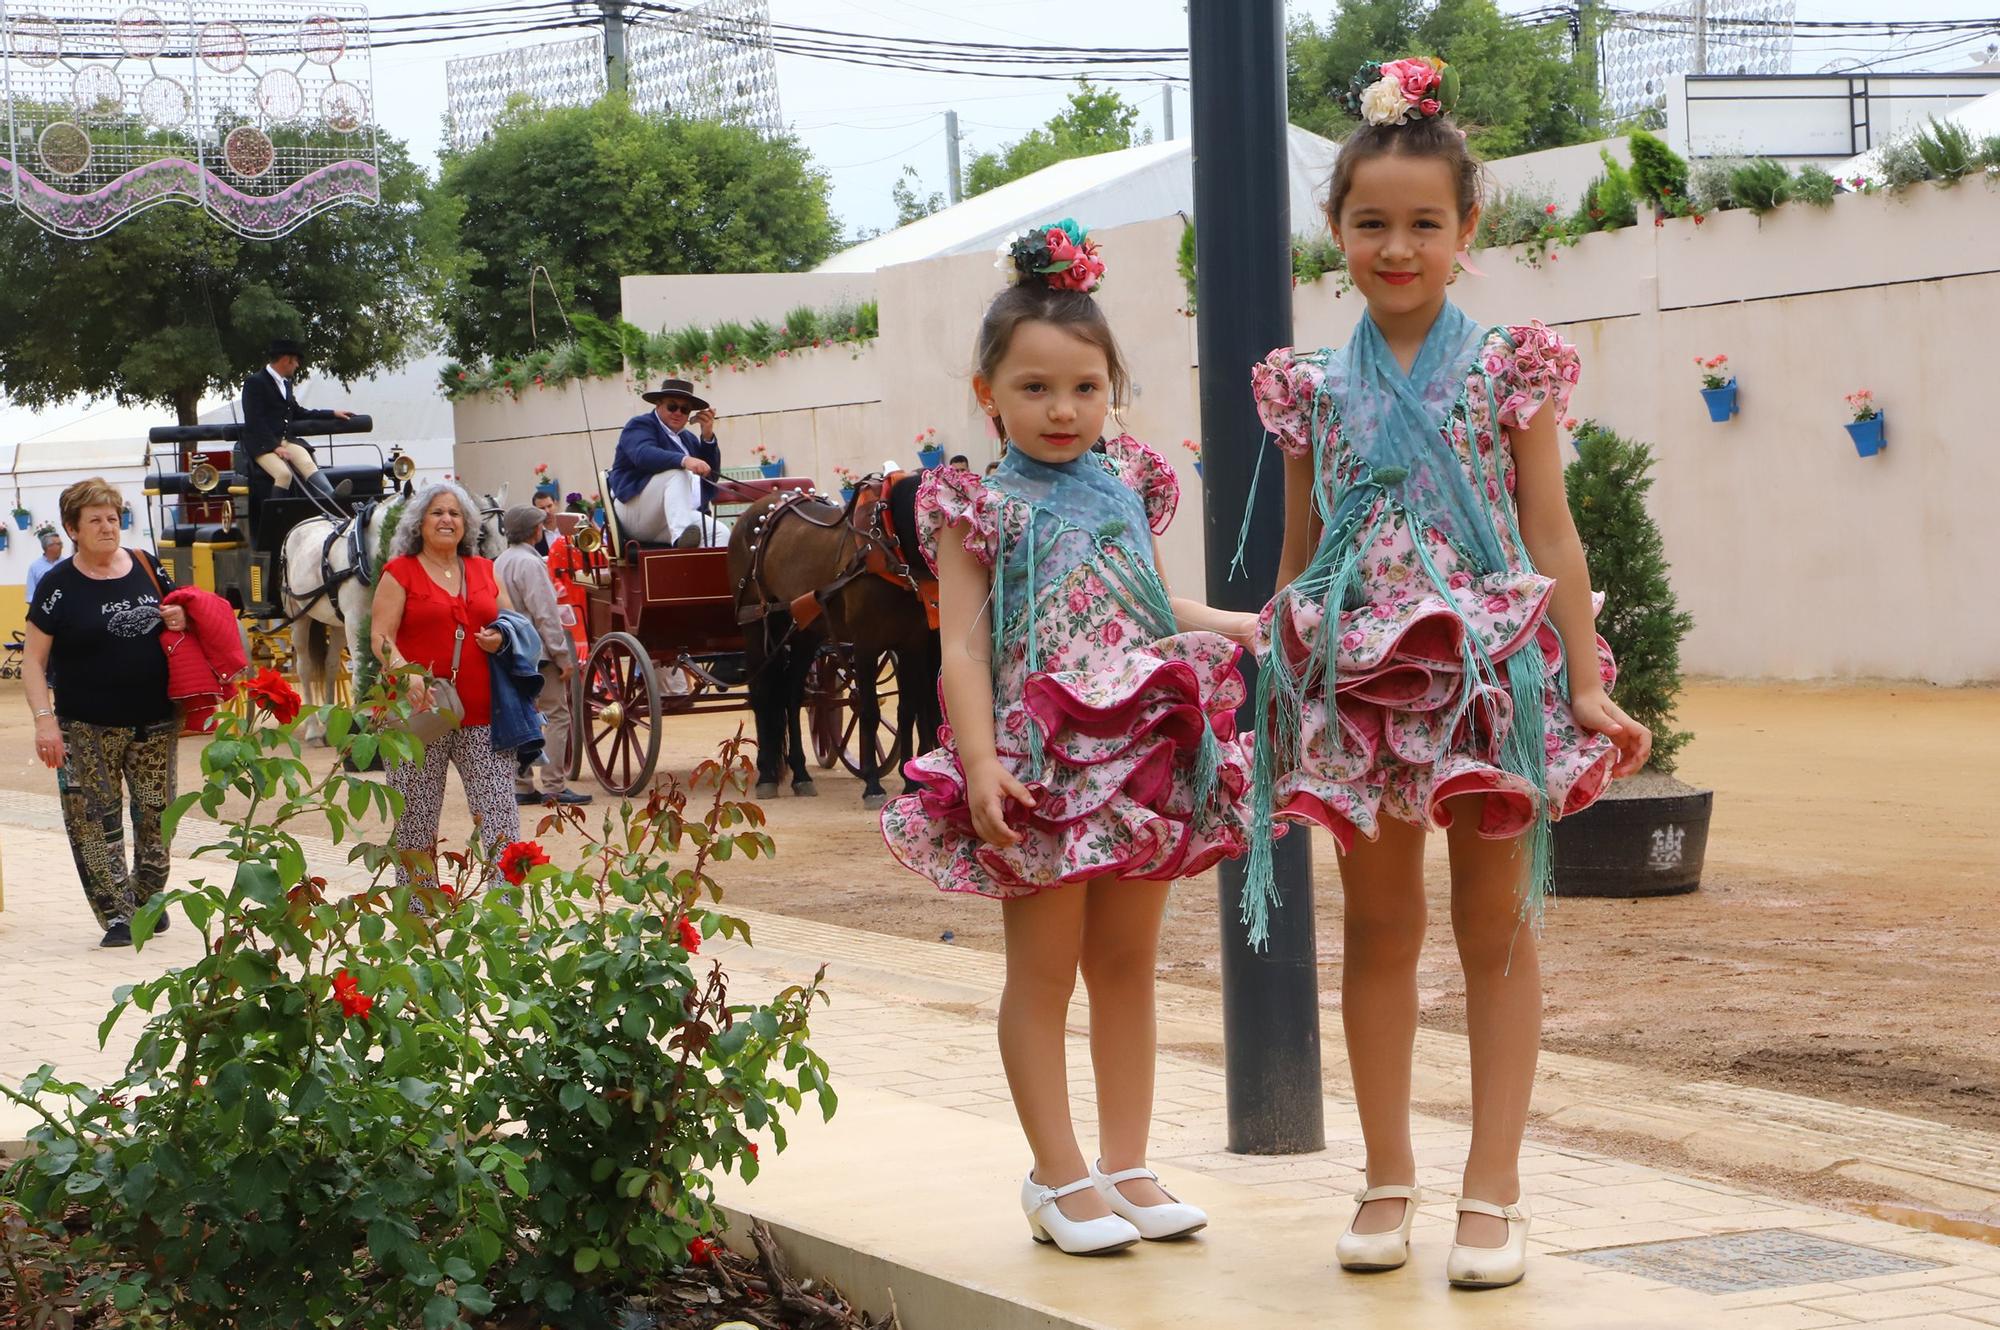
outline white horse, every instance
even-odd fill
[[[353,557],[353,516],[337,524],[329,518],[315,516],[294,527],[284,542],[284,610],[292,619],[292,641],[303,701],[309,709],[334,701],[338,655],[333,646],[335,630],[344,630],[350,674],[350,697],[359,701],[360,672],[366,646],[362,636],[374,593],[373,581],[364,579]],[[478,496],[479,554],[494,559],[506,546],[499,519],[506,505],[507,485],[494,494]],[[368,575],[379,578],[383,530],[398,499],[393,494],[374,504],[362,535]],[[301,737],[309,741],[323,737],[323,726],[314,718],[301,729]]]

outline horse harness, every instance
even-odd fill
[[[931,627],[938,625],[937,581],[912,568],[904,558],[900,536],[895,528],[888,495],[905,473],[893,472],[864,481],[836,516],[825,517],[808,510],[805,505],[826,502],[828,496],[812,491],[786,491],[757,521],[750,538],[750,563],[737,589],[738,623],[746,625],[768,619],[774,612],[785,611],[792,621],[784,636],[817,620],[834,597],[862,576],[873,575],[913,593],[925,606]],[[791,517],[827,531],[846,526],[854,540],[842,570],[827,584],[784,602],[772,596],[765,583],[765,563],[770,538],[778,526]],[[746,594],[754,588],[754,603]]]

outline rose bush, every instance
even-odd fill
[[[100,1090],[63,1080],[47,1065],[5,1096],[37,1114],[29,1154],[0,1175],[0,1297],[55,1315],[109,1303],[132,1325],[441,1330],[512,1308],[565,1324],[599,1323],[650,1275],[699,1258],[701,1236],[718,1227],[710,1180],[716,1169],[756,1175],[755,1131],[785,1143],[782,1119],[812,1097],[829,1116],[837,1102],[807,1036],[819,978],[762,1002],[734,1002],[722,966],[695,960],[705,937],[748,937],[743,925],[705,907],[721,897],[709,870],[716,860],[772,853],[760,808],[733,798],[755,771],[735,740],[694,775],[701,806],[671,785],[608,812],[594,828],[572,808],[554,813],[501,865],[456,852],[417,856],[436,868],[439,888],[390,888],[395,850],[358,840],[347,853],[372,881],[347,895],[313,872],[296,830],[314,818],[340,843],[369,822],[382,835],[401,811],[395,791],[342,770],[315,777],[293,732],[253,690],[230,703],[202,757],[203,784],[169,808],[168,833],[190,813],[242,809],[200,853],[222,870],[155,898],[131,922],[142,946],[171,906],[203,937],[200,960],[120,991],[101,1032],[134,1015],[146,1022],[122,1077]],[[320,708],[333,745],[356,762],[412,760],[420,745],[405,732],[358,733],[352,711]],[[395,707],[379,688],[363,706]]]

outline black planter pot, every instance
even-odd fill
[[[1713,796],[1712,790],[1657,797],[1601,800],[1582,812],[1558,821],[1553,827],[1554,887],[1557,897],[1645,897],[1689,893],[1700,885]]]

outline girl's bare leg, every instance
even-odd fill
[[[1541,1031],[1542,993],[1535,936],[1520,920],[1520,896],[1527,867],[1522,839],[1490,840],[1477,835],[1483,795],[1452,801],[1450,836],[1453,930],[1466,982],[1473,1124],[1471,1144],[1462,1181],[1462,1195],[1502,1205],[1520,1200],[1519,1157],[1531,1099]],[[1506,1221],[1489,1216],[1464,1215],[1459,1218],[1459,1241],[1471,1246],[1500,1247],[1507,1241]]]
[[[1169,883],[1106,880],[1089,884],[1080,967],[1089,993],[1091,1054],[1098,1098],[1101,1169],[1110,1173],[1145,1165],[1152,1115],[1156,1059],[1155,981],[1159,937]],[[1147,1206],[1167,1203],[1172,1199],[1153,1182],[1140,1180],[1118,1184],[1120,1192],[1133,1203]]]
[[[1005,900],[1002,905],[1005,938],[1006,978],[998,1020],[1000,1049],[1016,1111],[1033,1153],[1035,1179],[1053,1188],[1086,1176],[1086,1164],[1075,1136],[1069,1105],[1065,1043],[1066,1015],[1075,984],[1084,933],[1087,886],[1072,886]],[[1095,1189],[1087,1188],[1056,1203],[1074,1221],[1110,1215],[1109,1207]]]
[[[1416,1169],[1410,1135],[1411,1067],[1418,1014],[1417,965],[1425,935],[1426,911],[1423,878],[1424,829],[1384,817],[1378,841],[1359,840],[1339,861],[1344,893],[1343,929],[1342,1016],[1351,1071],[1367,1156],[1367,1185],[1415,1185]],[[1355,1233],[1389,1232],[1401,1225],[1407,1201],[1384,1198],[1364,1204],[1353,1222]]]

